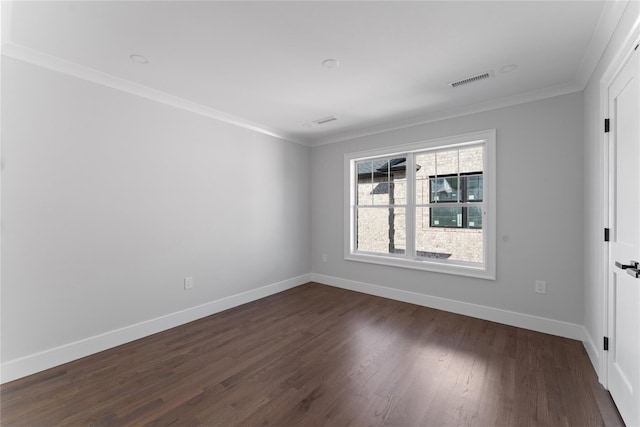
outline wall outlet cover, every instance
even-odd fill
[[[541,294],[546,294],[546,292],[547,282],[545,281],[544,281],[539,280],[535,281],[535,292]]]

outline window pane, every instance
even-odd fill
[[[467,226],[470,228],[482,228],[482,207],[472,206],[467,208]]]
[[[432,219],[429,215],[443,209],[452,209],[450,208],[430,208],[426,207],[416,209],[416,256],[434,260],[443,259],[475,263],[483,263],[483,230],[480,228],[476,229],[466,228],[444,228],[436,226],[430,226]]]
[[[483,179],[482,175],[474,175],[465,177],[466,181],[466,201],[470,202],[479,201],[483,201]]]
[[[377,182],[373,184],[373,188],[371,193],[373,202],[371,204],[381,206],[386,206],[390,204],[391,195],[389,182]]]
[[[430,203],[430,177],[436,175],[436,156],[434,152],[427,152],[423,153],[419,153],[415,155],[416,171],[416,183],[415,187],[416,195],[416,204],[426,204]]]
[[[415,158],[416,166],[416,179],[427,179],[431,176],[435,176],[436,172],[435,153],[431,152],[425,153],[416,154]]]
[[[407,177],[406,164],[406,157],[396,158],[390,160],[389,165],[389,180],[395,182],[406,182]]]
[[[406,179],[401,181],[393,182],[389,183],[391,192],[390,196],[390,200],[391,204],[400,205],[406,205]]]
[[[368,183],[364,184],[359,183],[357,186],[358,195],[357,193],[357,205],[372,205],[372,200],[373,184]]]
[[[431,202],[457,202],[459,196],[458,185],[459,181],[458,177],[448,177],[444,178],[430,178],[431,186]]]
[[[495,161],[495,129],[442,139],[404,145],[349,155],[345,155],[345,165],[349,165],[350,182],[357,181],[351,186],[349,198],[355,205],[345,204],[345,237],[345,260],[371,262],[403,268],[410,268],[491,279],[495,279],[495,254],[489,249],[495,246],[495,181],[493,177]]]
[[[444,175],[455,174],[457,175],[459,172],[458,159],[458,154],[459,150],[453,150],[449,151],[437,152],[435,157],[436,161],[436,171],[434,175],[440,176]]]
[[[388,181],[389,167],[389,162],[386,158],[382,160],[373,160],[372,163],[374,182],[376,181],[376,177],[380,181]]]
[[[372,200],[373,183],[372,175],[372,161],[362,161],[356,163],[357,177],[357,196],[356,203],[359,205],[372,205]]]
[[[459,150],[460,173],[481,172],[483,171],[483,146],[477,146]]]
[[[357,162],[356,166],[357,166],[358,183],[372,183],[372,161],[360,161],[362,162]]]
[[[381,253],[389,254],[394,253],[404,253],[406,246],[405,213],[405,208],[357,208],[357,250],[361,251]]]
[[[416,181],[416,204],[420,205],[421,204],[425,204],[430,203],[429,194],[430,194],[429,189],[431,180],[427,178],[428,179],[421,179]]]
[[[459,207],[455,208],[448,208],[434,207],[431,211],[431,227],[439,227],[458,228],[462,227],[462,216],[463,208]]]

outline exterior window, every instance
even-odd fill
[[[345,178],[349,188],[345,195],[345,259],[494,279],[495,272],[495,130],[371,152],[345,155]]]
[[[375,253],[403,253],[406,248],[405,218],[406,208],[406,157],[399,157],[360,161],[356,162],[357,176],[357,218],[356,222],[357,246],[358,250]]]
[[[430,177],[431,184],[430,195],[430,202],[444,206],[442,207],[432,207],[430,210],[430,227],[453,228],[471,228],[482,229],[482,210],[477,206],[472,206],[482,201],[482,174],[480,173],[467,176],[456,176],[440,178],[436,177]],[[455,203],[459,201],[471,205],[457,208],[443,207],[449,202]]]

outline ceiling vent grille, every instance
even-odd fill
[[[319,119],[313,121],[313,123],[317,125],[321,125],[329,122],[337,120],[337,117],[333,116],[329,116]]]
[[[472,83],[492,77],[492,73],[493,72],[490,71],[483,73],[472,76],[456,81],[449,83],[449,86],[453,88],[463,85]]]

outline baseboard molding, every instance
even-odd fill
[[[231,308],[304,284],[311,281],[310,274],[300,276],[237,294],[146,321],[67,344],[41,352],[3,363],[0,367],[0,383],[5,383],[38,372],[127,343]]]
[[[0,383],[5,383],[84,357],[211,315],[309,282],[314,282],[391,299],[420,305],[491,321],[582,341],[593,365],[597,373],[600,361],[597,347],[583,326],[571,323],[474,304],[438,297],[314,273],[310,273],[203,304],[153,319],[101,334],[7,362],[0,365]]]
[[[585,330],[583,326],[576,324],[515,312],[423,294],[391,288],[350,280],[329,276],[311,273],[311,281],[350,290],[400,301],[411,303],[455,313],[540,332],[564,337],[581,341],[585,340]]]
[[[599,347],[597,346],[586,328],[583,327],[583,332],[584,336],[583,343],[588,356],[599,379],[600,377],[600,363],[601,365]]]

